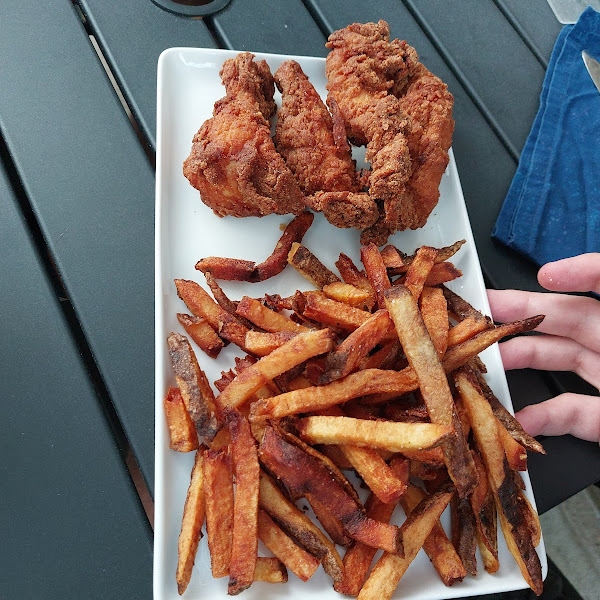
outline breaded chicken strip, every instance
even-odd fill
[[[296,61],[289,60],[283,62],[274,75],[277,86],[282,94],[282,105],[278,113],[275,138],[276,147],[297,179],[303,192],[307,195],[306,202],[312,210],[323,211],[327,219],[338,227],[354,227],[362,229],[372,224],[377,217],[377,206],[367,194],[359,194],[360,187],[345,132],[334,134],[334,121],[322,100]]]
[[[276,150],[270,135],[268,118],[274,110],[274,81],[265,61],[254,62],[252,53],[243,53],[225,62],[220,73],[228,94],[215,104],[212,118],[205,122],[194,137],[191,153],[184,163],[183,172],[193,187],[199,190],[202,201],[220,216],[232,215],[237,217],[262,216],[273,213],[282,214],[302,212],[305,206],[302,192],[292,173]]]

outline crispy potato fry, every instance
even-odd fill
[[[271,255],[264,261],[257,265],[253,262],[244,260],[214,257],[200,259],[195,268],[205,273],[210,273],[217,279],[255,282],[264,281],[282,272],[287,264],[288,254],[294,242],[300,242],[313,221],[314,215],[307,211],[297,216],[286,226],[283,234],[277,243]]]
[[[402,553],[402,540],[397,527],[381,523],[368,518],[360,502],[348,492],[347,486],[343,486],[336,477],[332,477],[331,471],[325,463],[292,444],[272,428],[267,428],[260,449],[261,462],[290,488],[294,494],[305,496],[310,503],[312,496],[320,500],[330,513],[341,521],[346,531],[352,538],[372,546],[394,553]]]
[[[493,490],[501,526],[508,548],[518,564],[522,574],[528,584],[537,595],[541,594],[543,585],[539,558],[536,552],[530,524],[530,507],[526,505],[506,460],[503,447],[498,432],[497,421],[489,404],[486,400],[474,374],[463,368],[455,375],[455,384],[461,394],[471,421],[472,429],[488,473],[488,477]]]
[[[444,451],[449,474],[455,484],[460,498],[468,495],[476,483],[477,474],[461,428],[460,422],[456,417],[453,400],[445,373],[434,346],[424,324],[415,300],[408,288],[401,285],[388,290],[386,298],[389,313],[396,326],[397,333],[409,363],[417,374],[421,394],[425,402],[432,423],[446,426],[455,429],[444,444]]]
[[[183,512],[182,524],[178,542],[178,560],[176,578],[178,592],[181,596],[185,592],[190,580],[199,542],[202,536],[201,529],[205,518],[203,470],[204,454],[207,448],[203,445],[196,453],[195,460]]]
[[[186,337],[177,333],[171,333],[167,340],[171,362],[176,381],[188,412],[195,425],[198,434],[210,440],[215,436],[219,428],[219,423],[217,418],[214,394],[205,374],[199,367],[194,351]]]
[[[341,281],[338,276],[325,267],[317,257],[313,255],[310,251],[299,243],[295,242],[292,245],[288,255],[288,263],[293,266],[296,270],[316,287],[320,289],[326,285]]]
[[[525,448],[515,440],[503,425],[497,420],[498,433],[505,452],[506,458],[511,469],[522,471],[527,470],[527,454]]]
[[[344,570],[344,576],[342,580],[334,583],[334,589],[339,593],[353,596],[357,596],[364,582],[373,559],[377,551],[377,549],[360,542],[354,542],[354,544],[348,549],[343,558]],[[365,503],[366,514],[370,518],[383,523],[388,523],[391,518],[397,502],[388,503],[384,503],[372,493]]]
[[[265,331],[274,333],[287,331],[295,333],[308,331],[308,328],[296,323],[284,315],[276,312],[266,307],[259,301],[249,297],[244,296],[238,304],[236,311],[239,315],[244,317]]]
[[[389,279],[384,261],[376,245],[372,243],[367,246],[361,246],[361,259],[365,268],[367,276],[375,293],[377,304],[380,309],[385,308],[385,303],[384,292],[392,286]]]
[[[331,444],[347,444],[375,448],[379,448],[401,453],[405,450],[417,450],[435,447],[441,444],[452,432],[452,428],[441,424],[423,423],[405,423],[380,420],[376,421],[334,416],[310,416],[299,420],[297,426],[302,438],[312,443]]]
[[[420,309],[424,323],[440,359],[442,359],[448,346],[449,334],[449,325],[446,301],[441,290],[437,288],[424,287],[421,293],[420,300]]]
[[[477,562],[476,558],[477,540],[476,520],[470,502],[469,498],[460,498],[456,496],[451,499],[451,530],[452,542],[458,553],[462,562],[468,573],[472,576],[477,576]]]
[[[400,344],[397,339],[382,343],[382,347],[362,362],[360,366],[361,369],[392,369],[397,363],[400,350]]]
[[[326,384],[344,377],[357,369],[371,350],[385,338],[394,331],[394,326],[386,310],[379,310],[354,331],[327,356],[325,370],[319,381],[320,385]]]
[[[313,522],[286,497],[270,477],[261,471],[260,480],[259,506],[272,517],[283,530],[320,561],[326,573],[336,581],[341,580],[343,573],[343,566],[342,561],[334,545]]]
[[[331,350],[335,341],[331,331],[324,329],[301,333],[291,339],[287,342],[240,373],[217,398],[218,405],[222,407],[239,407],[263,386],[277,376],[282,374],[299,364],[314,356],[322,354]]]
[[[248,588],[254,579],[254,573],[256,564],[258,537],[259,466],[258,459],[258,450],[247,419],[234,409],[227,409],[225,417],[226,426],[230,432],[232,441],[231,448],[235,479],[234,518],[233,523],[233,538],[229,574],[228,595],[235,595]]]
[[[297,576],[305,582],[315,573],[320,563],[317,558],[300,547],[273,521],[266,511],[260,509],[258,515],[258,532],[259,538],[272,553],[281,561]]]
[[[453,495],[453,491],[441,490],[423,500],[409,515],[401,528],[405,542],[404,558],[385,552],[375,565],[358,596],[358,600],[389,600],[403,575],[425,542]]]
[[[471,338],[478,333],[485,330],[493,327],[493,323],[488,318],[479,319],[474,316],[468,316],[456,325],[449,329],[448,334],[448,346],[453,346],[463,342]]]
[[[234,500],[231,460],[227,448],[211,449],[206,454],[204,466],[206,517],[206,528],[211,561],[212,577],[219,578],[228,575],[231,555],[233,528]]]
[[[404,253],[399,251],[394,245],[388,245],[381,250],[381,255],[389,275],[395,275],[405,273],[409,266],[412,260],[412,257],[407,257]]]
[[[303,317],[327,326],[332,326],[338,329],[351,332],[358,328],[371,317],[371,314],[367,311],[356,308],[344,303],[329,299],[324,294],[316,292],[306,292],[301,294],[305,302],[302,312]]]
[[[277,332],[276,333],[268,332],[249,331],[246,336],[245,344],[248,352],[256,356],[262,357],[267,355],[294,337],[298,333],[289,331]]]
[[[186,332],[190,337],[200,348],[204,352],[212,358],[216,358],[225,344],[223,340],[218,335],[206,319],[196,316],[182,313],[178,313],[177,318],[179,322],[184,328]]]
[[[355,286],[368,292],[369,294],[369,300],[366,309],[371,310],[375,302],[375,292],[367,276],[356,267],[352,261],[347,255],[340,253],[338,261],[335,263],[344,282]]]
[[[412,369],[406,369],[400,372],[375,369],[368,369],[351,374],[341,380],[325,385],[296,390],[255,402],[252,406],[251,411],[252,418],[280,418],[285,416],[327,408],[364,395],[382,393],[392,393],[400,395],[416,389],[418,385],[417,378]]]
[[[465,567],[462,562],[453,545],[446,534],[439,519],[434,525],[429,535],[423,544],[423,548],[439,575],[445,586],[451,586],[456,582],[462,581],[467,574]],[[406,514],[410,514],[426,497],[426,493],[415,485],[411,484],[408,487],[406,492],[400,500],[400,502]]]
[[[222,337],[230,341],[244,349],[244,340],[248,329],[233,316],[217,304],[203,288],[195,282],[189,280],[177,279],[175,281],[178,294],[192,313],[197,316],[205,318],[217,333]]]
[[[322,290],[326,296],[334,300],[345,303],[358,308],[363,308],[367,306],[371,298],[371,294],[369,290],[363,289],[350,284],[339,282],[335,282],[330,284],[325,285]]]
[[[334,515],[331,512],[326,505],[313,495],[309,495],[307,498],[318,522],[319,522],[325,531],[336,545],[347,547],[354,541],[345,532],[342,522]]]
[[[267,583],[286,583],[288,580],[287,570],[283,562],[281,562],[278,558],[270,557],[257,557],[256,560],[253,581],[259,581]]]
[[[170,444],[170,448],[179,452],[189,452],[198,449],[199,445],[198,436],[195,426],[187,410],[179,389],[174,387],[170,387],[163,401],[164,410],[169,434]]]
[[[436,286],[456,279],[462,276],[462,272],[449,262],[442,262],[434,265],[431,269],[425,281],[425,285],[430,286]]]
[[[408,268],[404,281],[404,285],[409,289],[414,298],[418,301],[426,281],[435,263],[438,252],[435,248],[428,246],[422,246],[417,251],[413,260]]]
[[[237,321],[243,324],[242,325],[248,329],[250,329],[254,326],[248,320],[236,314],[237,303],[232,301],[225,293],[211,273],[207,272],[205,275],[206,282],[210,289],[217,304]]]

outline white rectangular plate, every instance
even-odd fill
[[[192,138],[203,122],[212,116],[213,103],[225,94],[218,74],[223,61],[238,54],[233,51],[207,49],[173,48],[162,53],[158,65],[157,177],[156,182],[156,450],[154,596],[156,600],[174,600],[178,597],[175,579],[178,536],[194,453],[182,454],[170,450],[162,403],[166,388],[174,383],[165,339],[172,330],[184,333],[176,318],[176,312],[187,312],[183,303],[178,299],[173,282],[175,278],[192,279],[204,284],[203,276],[193,267],[200,258],[208,256],[234,257],[260,262],[270,254],[281,234],[280,225],[290,221],[292,217],[272,215],[264,218],[218,218],[207,208],[182,174],[182,165],[190,150]],[[450,286],[476,307],[490,314],[483,279],[454,160],[451,153],[450,163],[441,183],[439,203],[422,230],[396,233],[389,241],[410,254],[420,245],[445,246],[464,238],[467,242],[453,260],[464,275]],[[526,585],[500,534],[500,570],[492,576],[484,571],[479,557],[479,575],[447,589],[442,583],[422,550],[402,579],[394,597],[413,600],[436,600],[520,589]],[[335,228],[318,214],[303,243],[332,270],[340,252],[346,253],[360,265],[359,232]],[[255,584],[242,595],[249,600],[275,598],[285,595],[288,599],[339,599],[330,579],[320,570],[305,584],[290,573],[290,581],[283,585]],[[310,289],[310,285],[290,267],[275,278],[259,284],[225,282],[224,288],[233,300],[248,294],[258,298],[266,292],[288,295],[299,289]],[[227,580],[212,578],[207,544],[204,538],[200,544],[192,577],[185,598],[226,598]],[[324,59],[256,53],[257,59],[264,58],[274,72],[283,60],[292,58],[298,61],[319,93],[325,99]],[[513,411],[498,349],[495,345],[481,355],[489,370],[487,379],[500,400]],[[236,351],[231,343],[214,361],[198,350],[198,358],[210,381],[219,379],[221,371],[232,367]],[[538,548],[545,578],[547,567],[543,541]],[[525,472],[528,499],[534,503],[529,478]]]

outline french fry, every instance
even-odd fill
[[[230,432],[232,441],[231,447],[236,486],[235,484],[233,535],[229,572],[228,595],[235,595],[248,588],[253,581],[256,564],[258,537],[259,468],[257,447],[247,419],[234,409],[227,409],[225,417],[226,426]]]
[[[325,371],[319,381],[320,386],[339,379],[356,370],[372,349],[395,329],[386,310],[379,310],[369,318],[343,341],[327,357]]]
[[[435,248],[428,246],[422,246],[417,251],[413,260],[407,270],[404,284],[410,291],[414,298],[418,301],[426,281],[435,263],[438,252]]]
[[[462,581],[467,574],[466,570],[452,543],[446,534],[439,519],[434,525],[429,535],[423,544],[423,548],[431,561],[442,581],[447,587],[451,586],[456,582]],[[426,496],[426,492],[411,483],[408,487],[406,492],[400,500],[400,502],[406,514],[410,514]]]
[[[475,437],[488,473],[488,477],[493,491],[502,530],[508,547],[528,584],[537,595],[541,594],[543,586],[540,561],[536,552],[531,527],[529,523],[530,509],[525,503],[506,460],[503,447],[498,432],[497,422],[490,405],[486,400],[473,373],[463,369],[455,375],[455,384],[463,398],[471,423]]]
[[[176,279],[175,282],[178,295],[184,302],[193,315],[205,318],[214,330],[222,337],[230,341],[244,349],[244,342],[247,328],[234,317],[216,303],[204,289],[198,284],[190,280]]]
[[[289,318],[268,308],[255,299],[245,296],[238,304],[236,311],[239,315],[244,317],[265,331],[274,333],[281,332],[289,332],[296,333],[308,331],[309,329],[293,321]]]
[[[391,284],[386,269],[384,261],[376,245],[372,243],[367,246],[361,246],[361,258],[368,278],[371,285],[374,290],[378,306],[381,309],[385,308],[385,303],[384,292],[391,287]]]
[[[320,500],[330,513],[341,521],[347,533],[354,539],[375,547],[394,553],[402,553],[402,540],[397,527],[381,523],[368,518],[361,504],[336,477],[332,477],[331,471],[324,463],[288,441],[272,428],[267,428],[260,449],[261,462],[290,488],[294,494],[303,495],[310,503],[312,495]]]
[[[248,352],[256,356],[262,357],[267,355],[277,348],[278,348],[298,334],[296,332],[286,331],[274,333],[268,332],[249,331],[246,335],[245,344]]]
[[[256,560],[253,581],[259,581],[267,583],[286,583],[288,579],[287,571],[285,565],[278,558],[272,557],[257,557]]]
[[[396,339],[383,343],[382,347],[362,362],[360,366],[361,369],[392,369],[396,364],[398,359],[398,355],[400,351],[400,342]]]
[[[412,259],[411,259],[401,252],[393,245],[388,245],[381,250],[381,255],[389,275],[397,275],[403,273],[405,273],[409,266]]]
[[[181,529],[178,542],[178,559],[176,575],[176,580],[179,594],[182,595],[186,590],[190,580],[199,542],[202,536],[201,529],[205,518],[203,472],[203,464],[206,447],[202,446],[196,453],[194,465],[184,507]]]
[[[345,532],[342,522],[336,516],[332,514],[328,507],[314,495],[306,496],[317,520],[334,543],[337,545],[345,547],[350,545],[353,540]]]
[[[299,420],[297,426],[302,438],[312,443],[331,444],[345,444],[375,448],[379,448],[401,453],[406,450],[417,450],[435,447],[441,444],[452,432],[452,428],[441,424],[423,423],[405,423],[379,420],[377,421],[335,416],[310,416]]]
[[[231,555],[233,528],[234,500],[231,458],[226,448],[211,449],[206,454],[204,469],[206,508],[206,526],[211,565],[212,577],[219,578],[228,575]]]
[[[302,312],[302,316],[327,326],[332,326],[338,329],[349,332],[353,331],[359,327],[371,317],[371,314],[367,311],[356,308],[342,302],[338,302],[327,297],[323,294],[319,292],[306,292],[302,294],[305,303]]]
[[[180,390],[174,387],[170,387],[163,401],[164,410],[168,429],[170,442],[169,444],[170,448],[179,452],[189,452],[198,449],[199,445],[198,436],[193,422],[185,406]]]
[[[257,265],[253,262],[244,260],[214,257],[200,259],[195,268],[205,273],[210,273],[217,279],[255,282],[264,281],[282,272],[287,264],[287,257],[293,243],[300,242],[313,221],[314,215],[307,211],[295,217],[286,227],[283,234],[277,243],[271,255],[264,261]]]
[[[371,295],[369,291],[352,285],[340,282],[334,282],[334,283],[323,286],[322,292],[328,297],[339,302],[342,302],[358,308],[364,308],[368,305]]]
[[[406,369],[400,372],[375,369],[368,369],[351,374],[343,379],[325,385],[296,390],[258,401],[251,406],[251,414],[253,418],[280,418],[285,416],[327,408],[364,395],[383,393],[393,393],[398,395],[417,389],[418,385],[416,375],[412,369]]]
[[[326,285],[341,281],[338,277],[326,267],[306,248],[299,243],[295,242],[292,245],[288,255],[288,263],[293,266],[296,270],[316,287],[320,289]]]
[[[168,337],[167,342],[172,366],[176,381],[189,414],[195,425],[198,435],[211,440],[216,434],[219,428],[219,423],[217,418],[214,394],[204,373],[199,366],[194,352],[186,337],[177,333],[171,333]]]
[[[449,325],[446,301],[441,290],[437,288],[426,287],[422,289],[420,299],[420,309],[424,323],[441,361],[447,349],[449,337]]]
[[[472,576],[477,576],[477,563],[476,559],[477,539],[476,520],[470,502],[470,498],[460,498],[456,496],[451,499],[451,530],[452,542],[462,562],[468,573]]]
[[[299,334],[240,373],[217,398],[218,405],[222,407],[238,407],[248,400],[250,396],[271,380],[301,363],[314,356],[330,351],[334,343],[333,335],[331,331],[324,329]]]
[[[370,311],[375,302],[375,292],[366,275],[358,269],[347,255],[340,253],[338,261],[335,263],[344,282],[369,292],[369,300],[366,308]]]
[[[212,358],[216,358],[225,344],[208,322],[206,319],[192,315],[182,313],[178,313],[177,318],[179,322],[184,328],[186,332],[189,336],[206,354]]]
[[[448,346],[453,346],[463,342],[471,338],[478,333],[494,326],[487,318],[482,319],[472,316],[468,316],[450,329],[448,333]]]
[[[384,553],[382,557],[378,560],[358,595],[358,600],[389,600],[402,577],[436,524],[453,495],[453,491],[441,490],[423,500],[409,515],[401,528],[405,542],[404,557],[388,553]]]
[[[272,553],[281,561],[286,565],[286,567],[302,580],[307,581],[315,572],[319,566],[319,562],[317,558],[300,547],[276,524],[266,511],[261,509],[258,513],[258,532],[259,538]]]
[[[212,293],[215,300],[220,307],[232,316],[235,320],[240,322],[245,327],[248,329],[252,329],[253,325],[247,320],[236,313],[236,309],[237,303],[232,301],[225,293],[211,273],[207,272],[205,276],[206,281]]]
[[[326,573],[336,581],[341,580],[343,573],[343,566],[342,561],[334,545],[312,521],[290,501],[268,475],[261,471],[260,480],[259,506],[290,536],[320,561]]]
[[[498,433],[505,452],[506,458],[511,469],[522,471],[527,470],[527,453],[523,446],[516,441],[502,424],[497,420]]]
[[[443,446],[449,474],[455,484],[460,498],[468,495],[476,483],[477,474],[460,425],[460,421],[456,417],[453,400],[445,373],[434,346],[424,324],[416,303],[410,291],[404,286],[400,285],[389,290],[386,294],[387,307],[394,324],[404,351],[411,366],[417,374],[421,394],[425,402],[432,423],[446,426],[455,429]]]
[[[462,276],[462,272],[449,262],[442,262],[434,265],[431,269],[425,281],[425,285],[430,286],[435,286],[452,281]]]

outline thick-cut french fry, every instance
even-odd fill
[[[395,275],[405,273],[409,266],[411,261],[409,259],[405,254],[401,252],[393,245],[388,245],[381,250],[381,255],[383,259],[389,275]]]
[[[335,283],[325,285],[322,290],[325,295],[334,300],[345,303],[358,308],[362,308],[368,305],[371,295],[370,291],[350,284],[339,282],[333,282]]]
[[[421,293],[420,300],[420,308],[423,320],[429,334],[440,359],[442,359],[448,346],[449,332],[449,325],[446,301],[441,290],[437,288],[424,287]]]
[[[188,280],[176,279],[175,282],[179,296],[194,315],[205,318],[217,333],[222,337],[234,343],[243,349],[245,337],[248,329],[233,316],[217,304],[203,288],[195,282]]]
[[[320,386],[339,379],[358,369],[361,363],[372,349],[395,329],[386,310],[379,310],[369,318],[358,328],[354,331],[327,356],[325,371],[319,381]]]
[[[419,299],[425,283],[435,263],[438,252],[435,248],[428,246],[422,246],[417,251],[413,260],[407,270],[404,281],[404,285],[409,289],[415,300]]]
[[[199,435],[211,440],[219,430],[214,394],[205,374],[199,367],[194,351],[186,337],[177,333],[171,333],[167,340],[171,362],[176,381],[187,409]]]
[[[360,366],[361,369],[392,369],[397,363],[400,350],[400,344],[398,339],[383,343],[382,347],[370,356],[366,358]]]
[[[234,501],[231,459],[227,448],[209,449],[206,455],[204,469],[206,508],[206,528],[211,561],[211,568],[213,577],[218,578],[228,575],[231,556],[233,525]]]
[[[385,449],[395,452],[402,452],[406,450],[417,450],[435,447],[441,444],[452,432],[452,428],[441,424],[423,423],[405,423],[379,420],[377,421],[335,416],[309,416],[298,421],[297,427],[302,438],[312,443],[337,444],[345,444]]]
[[[286,583],[288,579],[287,571],[285,565],[278,558],[272,557],[257,557],[256,560],[253,581],[259,581],[267,583]]]
[[[502,424],[497,420],[498,433],[505,452],[506,458],[511,469],[522,471],[527,470],[527,453],[523,446],[516,441]]]
[[[341,521],[346,531],[352,538],[372,546],[394,553],[402,553],[402,540],[397,527],[381,523],[368,518],[360,502],[348,492],[348,488],[343,486],[324,463],[288,441],[272,428],[267,428],[260,449],[261,462],[290,488],[294,494],[304,496],[309,500],[313,496],[320,500],[330,513]]]
[[[455,548],[445,532],[439,519],[433,527],[430,534],[426,539],[423,545],[424,550],[432,562],[442,581],[447,586],[452,586],[455,582],[459,582],[463,580],[467,572]],[[417,507],[422,500],[426,497],[426,493],[411,483],[408,487],[400,502],[404,510],[407,515]]]
[[[189,452],[198,449],[199,445],[198,436],[195,426],[187,410],[179,389],[174,387],[170,387],[167,394],[164,399],[163,403],[166,420],[169,433],[169,445],[171,449],[181,452]]]
[[[386,300],[390,316],[395,324],[397,333],[409,363],[417,374],[421,394],[427,407],[432,423],[443,425],[455,429],[443,446],[449,474],[455,484],[460,498],[468,495],[476,483],[477,474],[460,425],[460,421],[456,417],[453,400],[445,373],[434,346],[424,324],[416,303],[410,291],[405,286],[399,285],[387,291]]]
[[[212,358],[216,358],[225,344],[205,318],[181,313],[177,313],[178,320],[192,340],[199,346],[202,351]]]
[[[305,582],[312,576],[319,566],[319,562],[317,558],[300,547],[273,521],[266,511],[260,509],[258,515],[258,530],[259,538],[272,553],[280,560],[296,575]]]
[[[319,292],[306,292],[302,294],[305,303],[302,312],[302,316],[313,321],[329,326],[333,326],[339,329],[350,332],[355,330],[371,317],[371,313],[331,299]]]
[[[293,266],[296,270],[316,287],[320,289],[326,285],[340,281],[337,276],[323,265],[319,259],[315,256],[306,248],[299,243],[295,242],[292,245],[288,255],[288,263]]]
[[[449,314],[457,321],[461,322],[467,318],[472,316],[475,320],[482,321],[487,321],[489,327],[493,325],[491,319],[476,309],[462,297],[442,284],[440,287],[443,292],[447,302]]]
[[[232,440],[232,457],[236,483],[235,487],[233,537],[229,574],[228,595],[235,595],[248,588],[254,579],[254,573],[256,564],[258,537],[259,468],[258,457],[258,450],[247,419],[234,409],[228,409],[225,416],[226,425],[230,432]]]
[[[344,570],[344,576],[342,580],[334,584],[334,589],[339,593],[353,596],[357,596],[367,575],[369,568],[376,553],[377,549],[360,542],[355,542],[347,551],[343,558]],[[396,503],[384,503],[372,493],[365,503],[366,514],[370,518],[385,523],[389,522],[395,509]]]
[[[331,513],[327,506],[322,502],[316,496],[309,494],[307,498],[314,513],[316,518],[333,542],[337,545],[345,547],[349,546],[353,540],[345,533],[343,525],[341,521]]]
[[[248,329],[252,329],[253,325],[248,320],[236,314],[236,302],[233,302],[225,293],[211,273],[207,272],[205,276],[206,281],[212,293],[214,298],[220,307],[232,316],[235,320],[240,322]]]
[[[240,259],[219,257],[206,257],[196,263],[195,268],[204,273],[210,273],[215,279],[226,280],[250,281],[255,267],[255,262]]]
[[[392,286],[389,279],[384,261],[376,245],[372,243],[367,246],[361,246],[361,257],[368,278],[375,292],[378,307],[381,309],[385,308],[384,292]]]
[[[357,268],[349,257],[343,253],[340,253],[338,261],[335,263],[344,282],[365,290],[369,293],[369,300],[366,308],[370,311],[375,302],[375,292],[366,275]]]
[[[485,318],[480,319],[474,316],[468,316],[456,325],[449,329],[448,334],[448,346],[453,346],[463,342],[471,338],[478,333],[494,326],[489,319]]]
[[[287,331],[295,333],[308,331],[308,328],[296,323],[284,315],[276,312],[264,306],[261,302],[250,297],[244,296],[238,304],[236,311],[239,315],[244,317],[262,329],[269,332],[283,332]]]
[[[343,573],[342,561],[334,545],[312,521],[290,501],[268,475],[261,471],[260,476],[259,506],[270,515],[284,531],[321,562],[326,573],[336,581],[341,580]]]
[[[254,418],[280,418],[285,416],[327,408],[364,395],[382,393],[394,393],[399,395],[417,389],[418,385],[416,375],[412,369],[406,369],[400,372],[375,369],[370,369],[357,372],[349,375],[343,379],[324,386],[319,386],[296,390],[255,402],[252,406],[251,413]]]
[[[184,508],[181,529],[178,542],[178,560],[176,578],[179,595],[183,594],[188,586],[191,576],[199,542],[202,536],[201,530],[205,516],[204,497],[205,493],[203,481],[203,464],[206,447],[202,446],[196,453],[195,460]]]
[[[462,272],[449,262],[442,262],[434,265],[430,271],[425,282],[425,285],[430,286],[436,286],[456,279],[462,276]]]
[[[404,557],[388,553],[384,553],[374,567],[358,596],[358,600],[389,600],[402,577],[436,524],[453,495],[453,491],[442,490],[424,499],[409,515],[401,528],[405,542]]]
[[[238,407],[248,400],[250,396],[271,380],[310,358],[330,351],[334,344],[334,337],[331,331],[324,329],[301,333],[291,339],[287,342],[240,373],[221,393],[217,399],[218,405],[222,407]]]
[[[497,421],[489,404],[486,400],[474,374],[466,370],[460,370],[455,377],[455,383],[462,396],[471,421],[472,429],[488,473],[488,477],[494,493],[501,526],[508,548],[515,559],[525,580],[537,595],[541,594],[543,584],[539,558],[535,550],[531,527],[529,523],[530,509],[523,501],[523,496],[515,483],[515,479],[505,458],[504,451],[498,432]]]
[[[477,576],[477,562],[476,558],[477,540],[476,520],[470,502],[470,498],[461,498],[454,496],[451,502],[451,531],[452,541],[468,573],[473,576]]]
[[[287,331],[274,333],[268,332],[249,331],[246,336],[245,344],[248,352],[256,356],[262,357],[267,355],[277,348],[281,346],[286,342],[293,338],[298,333]]]

